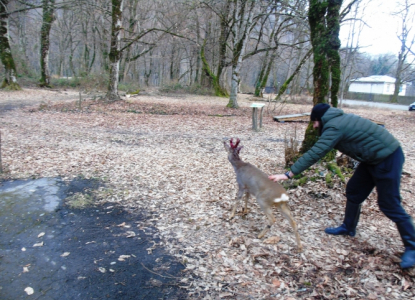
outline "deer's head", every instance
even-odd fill
[[[224,146],[228,154],[228,158],[230,162],[234,161],[235,160],[240,160],[239,155],[240,150],[244,147],[243,146],[239,146],[240,140],[239,138],[236,138],[236,141],[234,142],[232,137],[229,141],[229,145],[228,146],[228,141],[224,141]]]

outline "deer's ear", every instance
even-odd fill
[[[224,146],[227,151],[229,152],[230,150],[230,148],[228,144],[227,145],[227,141],[223,141]]]
[[[241,146],[236,149],[238,154],[239,154],[239,153],[243,147],[244,146]]]

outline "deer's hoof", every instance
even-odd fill
[[[246,209],[245,211],[245,208],[242,212],[242,215],[247,215],[249,213],[249,209]]]

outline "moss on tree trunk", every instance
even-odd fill
[[[210,79],[210,83],[211,83],[214,89],[215,93],[216,96],[223,97],[228,97],[229,95],[227,91],[222,87],[219,80],[222,72],[223,71],[218,69],[217,74],[217,75],[214,74],[210,68],[205,55],[205,48],[207,40],[205,39],[203,44],[201,48],[200,57],[202,61],[202,69],[206,77]]]
[[[301,61],[294,72],[293,73],[283,84],[280,88],[277,95],[275,99],[278,100],[281,96],[286,90],[291,82],[294,78],[300,71],[302,67],[312,53],[312,50],[308,51]]]
[[[111,101],[116,101],[121,99],[118,92],[119,70],[121,57],[120,44],[122,25],[122,12],[123,8],[124,0],[112,0],[112,17],[111,40],[109,58],[110,63],[109,76],[109,81],[108,90],[106,96],[106,100]]]
[[[340,21],[339,12],[342,4],[342,0],[329,0],[329,3],[327,11],[327,36],[328,34],[327,43],[328,41],[327,50],[327,55],[329,63],[331,75],[331,103],[333,107],[337,107],[338,103],[338,95],[341,78],[341,71],[339,50],[341,45],[339,37],[340,27]]]
[[[43,0],[43,17],[41,30],[40,49],[40,56],[41,76],[39,84],[40,87],[46,87],[51,88],[50,81],[49,58],[50,44],[50,33],[53,21],[55,20],[54,11],[54,0]]]
[[[1,88],[5,88],[11,90],[21,90],[21,88],[17,81],[17,75],[15,63],[12,54],[10,46],[8,30],[8,15],[6,11],[6,6],[8,3],[8,1],[3,0],[0,6],[0,59],[5,69],[5,77],[1,85]]]
[[[261,69],[258,75],[255,85],[255,90],[254,95],[257,97],[261,97],[263,88],[265,87],[268,80],[269,75],[270,71],[270,66],[272,65],[273,59],[269,59],[269,51],[267,51],[263,60],[262,61]]]
[[[328,102],[327,98],[330,85],[330,74],[331,76],[331,89],[330,93],[331,103],[332,107],[337,107],[339,86],[340,82],[340,57],[338,51],[340,47],[339,32],[340,25],[339,20],[339,11],[342,4],[342,0],[310,0],[308,15],[311,33],[310,33],[313,50],[314,59],[313,80],[314,87],[313,104],[324,103]],[[301,152],[304,153],[310,149],[316,141],[316,133],[312,128],[311,121],[305,133],[305,137],[302,145]]]

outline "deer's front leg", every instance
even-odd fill
[[[230,220],[234,218],[238,202],[240,201],[244,193],[244,190],[243,189],[239,189],[237,193],[237,196],[229,219],[230,219]]]
[[[250,198],[250,194],[248,191],[245,195],[245,206],[243,212],[244,215],[248,214],[248,212],[249,212],[247,207],[249,198]]]

